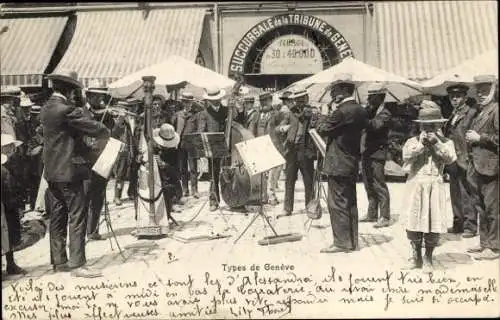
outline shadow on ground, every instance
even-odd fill
[[[387,243],[393,240],[393,237],[388,235],[382,234],[372,234],[360,233],[359,236],[359,249],[367,248],[372,246],[379,245],[383,245],[381,244]]]

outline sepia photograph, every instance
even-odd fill
[[[500,262],[498,60],[498,6],[496,0],[344,1],[94,2],[0,2],[2,320],[150,320],[181,319],[500,318]]]

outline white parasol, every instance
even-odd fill
[[[489,75],[494,75],[498,78],[498,49],[492,49],[471,59],[467,60],[456,66],[443,72],[436,76],[422,83],[422,86],[425,91],[431,94],[443,96],[447,95],[446,88],[450,85],[459,83],[468,84],[472,84],[475,76],[488,74]]]
[[[306,87],[310,95],[312,101],[324,103],[328,102],[332,99],[327,92],[331,84],[339,74],[348,74],[352,75],[352,79],[357,85],[357,92],[360,102],[366,102],[368,84],[375,82],[383,83],[388,91],[388,96],[386,101],[400,101],[415,95],[421,94],[421,85],[418,83],[376,67],[364,63],[351,57],[347,57],[340,63],[309,77],[292,84],[289,89],[296,86]]]
[[[216,86],[220,88],[232,87],[235,81],[218,73],[178,56],[171,56],[161,63],[150,66],[122,78],[114,82],[109,85],[110,94],[116,97],[122,97],[126,94],[133,95],[142,93],[142,76],[156,76],[155,84],[156,88],[181,85],[187,83],[195,87],[187,86],[196,97],[198,92],[202,92],[201,88],[205,88],[209,86]]]

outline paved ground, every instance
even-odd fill
[[[159,279],[192,271],[209,270],[215,274],[224,274],[222,264],[248,266],[253,263],[293,265],[302,272],[311,273],[318,269],[329,270],[333,264],[338,269],[366,272],[389,270],[399,270],[408,261],[409,249],[402,223],[406,203],[404,183],[390,183],[389,187],[391,195],[391,214],[394,222],[389,228],[375,229],[369,224],[360,224],[359,233],[361,250],[348,254],[320,254],[320,249],[331,244],[332,238],[329,215],[325,214],[306,232],[304,225],[307,219],[302,213],[276,220],[275,216],[281,212],[283,206],[265,207],[272,223],[279,233],[299,233],[304,235],[302,241],[271,246],[258,246],[257,241],[272,233],[259,217],[237,244],[232,243],[254,215],[229,212],[223,208],[222,212],[208,212],[208,203],[195,219],[187,224],[186,228],[202,233],[220,233],[232,236],[228,238],[190,243],[183,243],[170,238],[155,240],[138,240],[129,233],[135,228],[133,204],[128,200],[120,207],[110,204],[111,215],[116,235],[126,258],[125,262],[118,254],[114,243],[115,252],[111,250],[109,241],[90,242],[87,247],[88,260],[95,267],[101,269],[107,279],[138,279],[153,275]],[[475,261],[463,252],[478,243],[478,237],[464,240],[452,235],[443,235],[441,246],[435,250],[437,269],[449,275],[463,275],[467,274],[495,276],[498,284],[498,261]],[[29,277],[22,279],[7,279],[2,281],[3,293],[11,293],[11,284],[23,283],[30,278],[38,280],[65,283],[77,283],[67,274],[53,274],[49,263],[48,234],[44,239],[33,246],[16,254],[17,263],[29,271]],[[186,222],[196,215],[207,196],[208,182],[201,182],[202,197],[198,200],[189,198],[182,213],[173,214],[178,221]],[[360,217],[366,212],[367,200],[363,185],[358,183],[358,204]],[[298,181],[295,205],[296,212],[304,208],[304,194],[301,181]],[[338,310],[319,313],[304,310],[306,316],[339,316]],[[449,315],[455,313],[443,306],[442,310],[436,309],[434,315]],[[112,199],[113,182],[108,185],[108,198]],[[498,310],[498,300],[488,308],[483,310]],[[106,229],[102,224],[101,233],[108,236]],[[280,192],[277,197],[282,201],[284,193]],[[403,316],[407,314],[398,312],[393,315]],[[370,316],[385,316],[374,312]],[[165,315],[155,319],[169,318]],[[351,315],[358,314],[356,309]],[[281,191],[284,184],[281,180]],[[232,314],[226,317],[236,317]]]

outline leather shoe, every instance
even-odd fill
[[[480,246],[476,246],[478,247],[475,247],[467,249],[467,252],[470,253],[478,253],[482,252],[485,248]]]
[[[98,241],[105,240],[100,234],[96,233],[92,234],[91,234],[87,236],[87,237],[89,241],[92,240]]]
[[[193,192],[193,198],[198,199],[199,197],[199,193],[197,192]]]
[[[288,217],[292,215],[292,212],[287,211],[283,211],[283,213],[276,216],[278,217],[275,218],[279,219],[277,218],[284,217]]]
[[[83,266],[73,270],[71,273],[71,275],[75,277],[92,278],[102,277],[102,273],[100,271],[91,269],[87,267]]]
[[[218,208],[218,206],[216,205],[210,205],[210,209],[208,209],[212,212],[217,210]]]
[[[469,231],[466,231],[462,234],[462,238],[472,238],[476,236],[476,234]]]
[[[320,253],[337,253],[341,252],[346,253],[351,251],[353,250],[338,247],[334,245],[331,245],[331,246],[324,248],[320,250]]]
[[[474,255],[474,259],[479,260],[494,260],[499,258],[500,256],[500,255],[498,251],[495,251],[489,248],[485,248],[483,251]]]
[[[375,218],[366,217],[361,219],[358,221],[361,223],[366,223],[377,222],[377,219]]]
[[[452,228],[448,228],[447,233],[454,234],[460,234],[464,231],[461,231],[453,227]]]
[[[23,275],[27,274],[27,271],[20,267],[16,264],[14,262],[14,264],[7,266],[6,271],[8,276],[9,275]]]
[[[384,218],[381,219],[372,227],[376,228],[380,228],[389,227],[390,225],[390,221]]]
[[[56,272],[67,272],[71,271],[71,268],[66,264],[68,263],[62,263],[64,264],[54,265],[53,266],[53,271]]]

